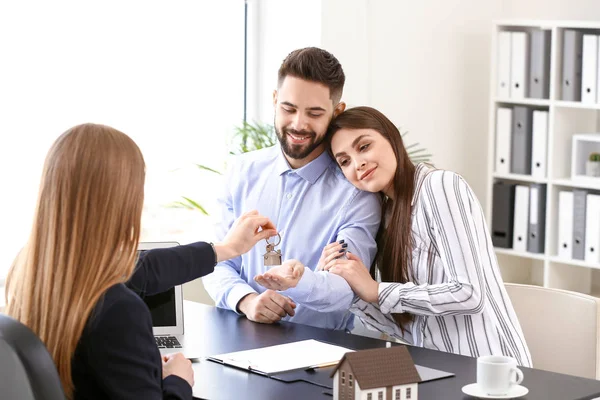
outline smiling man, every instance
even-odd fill
[[[323,247],[331,242],[343,240],[349,250],[361,257],[368,266],[376,254],[375,236],[378,230],[381,214],[379,198],[375,194],[359,191],[350,184],[325,150],[324,140],[327,128],[333,117],[344,111],[345,105],[341,100],[345,78],[341,65],[333,55],[324,50],[312,47],[293,51],[286,58],[279,69],[277,87],[273,95],[275,115],[275,129],[280,145],[239,156],[227,175],[225,190],[220,198],[221,218],[217,233],[221,240],[235,219],[245,211],[255,209],[272,220],[281,234],[280,248],[284,260],[297,259],[307,266],[295,287],[282,292],[267,290],[253,279],[267,272],[263,257],[267,243],[257,245],[246,255],[218,264],[214,273],[204,278],[206,288],[218,307],[230,309],[256,322],[269,323],[285,320],[324,328],[347,329],[352,327],[352,315],[346,310],[339,310],[339,302],[350,305],[354,294],[344,279],[326,272],[315,272]]]

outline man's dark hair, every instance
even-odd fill
[[[322,49],[314,47],[308,47],[293,51],[285,58],[278,72],[278,87],[280,87],[286,77],[290,76],[302,79],[307,81],[318,82],[328,87],[330,91],[330,97],[335,105],[340,101],[342,94],[345,81],[345,76],[341,65],[337,59],[330,53]]]

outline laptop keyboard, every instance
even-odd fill
[[[182,347],[178,340],[175,336],[155,336],[156,343],[159,349],[168,348],[182,348]]]

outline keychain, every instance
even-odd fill
[[[281,243],[281,237],[279,233],[277,233],[278,241],[275,243],[269,243],[269,238],[265,239],[267,244],[266,248],[266,252],[264,255],[264,266],[274,266],[282,264],[282,255],[280,250],[275,250],[275,247]]]

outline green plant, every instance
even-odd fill
[[[264,124],[257,122],[251,123],[244,121],[241,126],[235,127],[230,143],[230,147],[234,150],[230,150],[230,154],[235,155],[257,150],[275,145],[277,141],[273,125]],[[413,143],[409,145],[404,145],[412,162],[416,164],[429,161],[432,155],[425,153],[426,149],[419,146],[419,143]],[[169,207],[182,208],[193,210],[197,210],[205,215],[209,215],[205,208],[197,201],[185,196],[181,196],[181,200],[171,203]],[[200,164],[194,164],[198,169],[212,173],[221,174],[219,171]],[[408,132],[405,132],[401,134],[404,139]]]
[[[591,153],[589,157],[589,161],[596,162],[600,162],[600,153]]]

